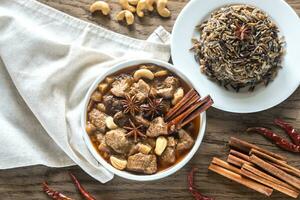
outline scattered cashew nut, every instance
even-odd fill
[[[139,0],[128,0],[128,3],[135,6],[138,4]]]
[[[129,0],[119,0],[119,4],[121,5],[123,9],[128,10],[133,13],[136,11],[135,7],[130,5],[128,1]]]
[[[167,6],[168,0],[157,0],[157,12],[158,12],[160,16],[165,17],[170,17],[171,13],[167,8]]]
[[[153,7],[155,0],[146,0],[147,7],[148,11],[153,11],[154,9],[154,5]]]
[[[172,105],[176,105],[184,96],[184,90],[182,88],[178,88],[174,94],[173,100],[172,101]]]
[[[115,156],[111,156],[110,159],[110,163],[111,161],[112,166],[119,170],[123,170],[125,169],[127,165],[127,161],[122,159],[116,158]]]
[[[153,80],[154,78],[154,74],[152,73],[153,72],[147,69],[140,69],[136,71],[133,76],[136,81],[137,81],[142,78],[147,78],[145,79]]]
[[[122,10],[124,11],[119,12],[116,17],[117,20],[120,21],[124,20],[124,18],[126,19],[126,23],[129,25],[132,25],[134,22],[134,15],[132,14],[133,13],[127,10]]]
[[[156,77],[163,77],[168,75],[168,71],[166,70],[161,70],[154,73],[155,78]]]
[[[139,1],[136,8],[136,12],[139,17],[144,17],[144,14],[143,9],[144,11],[147,7],[146,0],[139,0]]]
[[[91,5],[90,8],[90,12],[95,13],[93,12],[100,11],[101,11],[103,15],[108,15],[110,13],[110,9],[109,4],[103,1],[97,1]]]
[[[113,117],[109,116],[110,117],[106,117],[105,122],[105,123],[108,129],[109,128],[111,130],[119,128],[118,127],[114,122],[114,121]]]
[[[162,154],[167,146],[168,141],[165,137],[161,136],[157,138],[156,141],[155,154],[159,156]]]

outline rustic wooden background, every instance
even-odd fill
[[[186,176],[190,169],[195,166],[199,169],[196,178],[196,183],[203,194],[215,197],[220,200],[251,200],[266,199],[265,197],[226,179],[207,170],[209,163],[213,156],[224,158],[228,151],[227,142],[230,136],[235,136],[255,143],[275,152],[280,153],[290,158],[290,163],[296,166],[300,167],[300,159],[299,155],[287,153],[282,151],[260,136],[246,133],[244,131],[247,127],[260,125],[271,126],[272,120],[276,117],[280,117],[292,122],[300,131],[300,89],[298,89],[289,99],[280,105],[267,111],[254,114],[235,114],[227,113],[214,109],[208,110],[208,122],[207,131],[203,143],[194,158],[182,169],[175,174],[160,181],[141,183],[129,181],[116,177],[110,182],[104,185],[96,181],[83,172],[79,167],[75,167],[55,169],[42,166],[38,166],[7,170],[0,171],[0,199],[11,200],[18,200],[49,199],[41,192],[41,181],[46,180],[55,188],[77,199],[82,199],[78,194],[71,181],[67,173],[69,170],[76,174],[84,186],[94,195],[99,199],[105,200],[146,199],[152,200],[159,199],[175,199],[182,200],[193,199],[187,189],[187,183]],[[169,7],[172,12],[172,19],[162,19],[154,13],[140,20],[136,20],[136,24],[131,28],[121,25],[107,17],[103,17],[99,14],[91,15],[88,10],[89,6],[93,1],[91,0],[39,0],[39,1],[73,16],[107,28],[117,32],[141,39],[145,39],[158,25],[162,25],[170,32],[178,14],[189,0],[169,0]],[[300,0],[288,0],[287,2],[300,14]],[[290,199],[285,196],[275,192],[271,199],[277,200]],[[121,8],[116,4],[117,0],[108,0],[111,4],[113,8],[113,13],[117,12]],[[282,88],[278,88],[284,90],[284,83]]]

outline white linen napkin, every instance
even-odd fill
[[[113,65],[126,59],[142,57],[155,58],[167,61],[170,56],[168,44],[161,44],[169,41],[169,34],[161,26],[149,37],[153,42],[139,40],[127,37],[77,19],[32,0],[0,0],[0,89],[1,93],[0,108],[0,125],[1,129],[0,150],[0,169],[4,169],[39,164],[54,167],[61,167],[76,164],[96,179],[104,183],[112,179],[113,175],[96,162],[86,147],[82,138],[82,131],[80,125],[80,113],[83,106],[83,100],[88,88],[97,76]]]

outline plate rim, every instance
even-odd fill
[[[298,88],[300,85],[300,79],[299,77],[298,84],[296,84],[296,79],[295,82],[295,86],[291,88],[290,89],[288,94],[279,98],[271,104],[269,104],[266,106],[261,106],[257,108],[250,110],[243,108],[236,109],[231,106],[231,108],[225,107],[221,106],[223,105],[214,104],[213,107],[220,110],[233,113],[254,113],[262,111],[267,110],[276,106],[288,99]],[[171,54],[174,66],[178,68],[179,62],[177,56],[175,45],[176,31],[183,18],[186,14],[187,11],[196,5],[203,2],[205,0],[191,0],[188,4],[187,3],[179,14],[175,22],[172,31],[171,40]],[[294,18],[293,19],[297,20],[299,25],[300,25],[300,19],[298,15],[295,11],[286,1],[282,0],[273,0],[285,7],[289,13],[289,15]],[[237,0],[241,2],[239,3],[230,3],[227,1],[223,1],[219,0],[220,2],[220,7],[233,4],[249,4],[257,7],[261,9],[259,5],[255,5],[255,3],[250,3],[244,0]],[[200,68],[195,68],[195,72],[197,69],[197,73],[201,73],[199,69]],[[209,15],[212,11],[207,11],[205,15]],[[297,29],[300,30],[300,28]],[[279,24],[281,23],[276,23]]]

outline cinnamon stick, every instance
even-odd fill
[[[223,168],[219,166],[214,164],[210,164],[209,169],[210,170],[231,180],[241,184],[245,186],[258,192],[267,196],[271,196],[273,189],[256,182],[248,178],[243,177],[240,175],[236,173],[229,170]]]
[[[255,145],[242,140],[238,139],[234,137],[231,137],[229,141],[229,145],[232,147],[236,148],[244,152],[245,152],[249,153],[251,149],[256,149],[264,153],[276,158],[280,160],[282,160],[286,161],[288,159],[285,157],[274,153],[259,147]]]
[[[241,174],[241,170],[238,168],[228,163],[227,162],[215,157],[214,157],[211,163],[212,163],[219,166],[229,170],[238,174]]]
[[[256,181],[262,184],[272,188],[278,191],[291,197],[296,198],[298,197],[299,193],[298,193],[283,186],[272,182],[257,175],[242,168],[241,170],[241,174],[246,177]]]
[[[256,149],[254,149],[252,148],[249,153],[249,155],[252,155],[253,154],[263,159],[267,159],[268,160],[279,164],[280,162],[280,164],[285,163],[287,163],[287,161],[279,160],[278,159],[274,157],[264,153]]]
[[[260,158],[254,155],[251,155],[250,157],[250,161],[255,164],[257,165],[269,173],[282,180],[288,183],[296,188],[300,190],[300,181],[299,179],[295,177],[290,175],[282,170],[267,162],[266,162]]]
[[[252,166],[245,164],[242,167],[242,169],[246,170],[253,173],[254,174],[270,181],[277,184],[285,187],[296,192],[299,192],[296,188],[276,178],[267,174],[256,168]]]
[[[280,165],[275,163],[270,163],[273,165],[279,168],[279,169],[283,169],[282,170],[293,175],[295,175],[299,177],[299,173],[298,173],[295,171],[286,167]]]
[[[253,164],[247,161],[237,157],[233,155],[229,154],[227,160],[227,162],[236,166],[241,167],[242,167],[243,163],[244,164],[252,165]]]
[[[280,160],[279,160],[271,156],[259,151],[260,150],[252,149],[251,149],[249,154],[251,155],[253,154],[263,159],[265,159],[271,161],[271,162],[289,169],[289,171],[298,176],[299,178],[300,176],[300,170],[286,163],[288,162]],[[286,171],[285,169],[284,171]]]
[[[198,93],[193,89],[191,89],[175,106],[171,109],[168,112],[165,117],[166,122],[167,121],[171,120],[171,117],[175,118],[178,114],[178,110],[179,110],[189,102],[193,102],[193,103],[200,99],[200,97]]]
[[[240,158],[249,162],[250,162],[250,159],[248,155],[242,153],[232,149],[230,150],[230,154]]]

